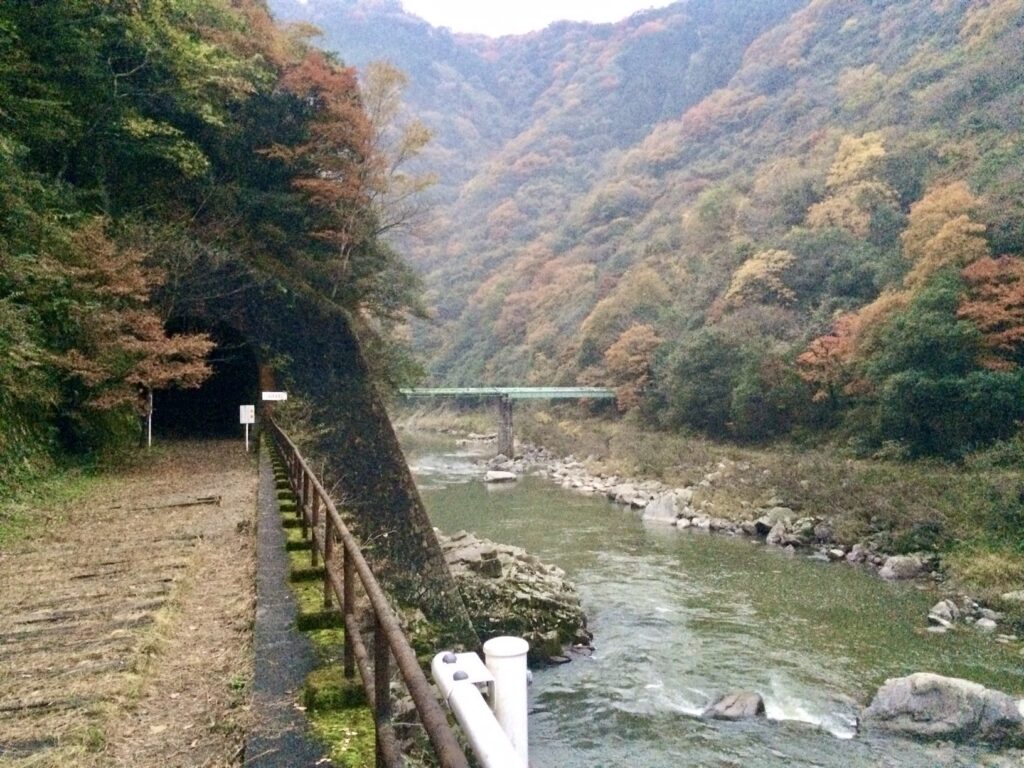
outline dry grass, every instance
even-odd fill
[[[250,637],[253,606],[255,475],[251,462],[233,444],[185,443],[165,447],[153,460],[98,485],[86,498],[60,513],[41,535],[4,552],[0,564],[0,723],[0,766],[227,766],[239,763],[251,671]]]

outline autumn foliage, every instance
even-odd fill
[[[164,321],[150,303],[151,294],[162,282],[162,272],[145,265],[145,253],[131,246],[119,246],[107,236],[103,219],[96,219],[85,224],[73,234],[71,244],[73,263],[64,270],[75,283],[77,300],[70,312],[78,331],[69,349],[55,356],[56,364],[84,387],[84,403],[90,407],[107,410],[123,406],[139,407],[149,392],[174,386],[189,388],[199,386],[213,371],[205,359],[215,345],[207,334],[167,334]]]
[[[423,186],[421,177],[406,185],[401,167],[430,136],[411,124],[393,140],[390,123],[403,81],[385,66],[362,87],[355,70],[308,43],[309,26],[278,26],[261,0],[163,0],[147,3],[41,0],[0,4],[0,487],[11,473],[28,472],[65,451],[95,451],[132,442],[138,425],[132,415],[153,390],[198,386],[210,373],[211,338],[203,333],[169,334],[167,327],[251,327],[286,319],[261,317],[261,307],[246,304],[258,288],[348,314],[383,371],[395,349],[382,339],[418,305],[416,279],[381,234],[402,218],[389,205],[396,191],[407,197]]]
[[[623,412],[635,409],[641,404],[645,392],[652,383],[654,353],[663,341],[650,325],[633,325],[621,334],[618,339],[604,352],[604,361],[610,381],[615,387],[617,408]]]
[[[1004,256],[997,258],[981,257],[962,271],[968,290],[958,310],[958,316],[971,322],[983,333],[984,354],[980,362],[989,370],[1008,370],[1018,367],[1024,358],[1024,262],[1020,257]]]

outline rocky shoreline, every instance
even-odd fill
[[[568,490],[608,499],[653,525],[671,526],[683,531],[756,538],[787,553],[874,570],[882,579],[917,580],[942,592],[935,553],[884,554],[863,541],[848,546],[836,541],[828,519],[809,514],[777,495],[733,518],[718,514],[710,490],[730,477],[729,461],[722,461],[695,484],[674,488],[657,481],[618,477],[587,469],[595,460],[558,456],[542,447],[524,444],[514,458],[499,456],[480,461],[484,482],[513,482],[525,473],[546,477]],[[482,617],[484,635],[498,630],[528,637],[533,662],[569,660],[560,654],[560,647],[589,648],[591,637],[575,590],[557,567],[545,565],[519,548],[496,544],[462,531],[442,539],[442,546],[466,597],[472,615]],[[980,742],[1012,751],[1011,763],[1022,756],[1018,750],[1024,743],[1024,701],[972,682],[923,672],[887,680],[857,716],[855,732],[895,735],[922,741]],[[1019,643],[1017,635],[998,632],[1004,616],[966,595],[956,594],[939,599],[927,614],[928,632],[941,633],[965,627],[991,634],[998,643]],[[703,718],[734,720],[765,718],[765,707],[760,692],[735,690],[715,698],[701,714]],[[491,442],[493,435],[467,435],[459,443]],[[1005,602],[1024,602],[1023,591],[1002,595]],[[559,630],[550,629],[554,615]]]
[[[756,538],[789,553],[871,569],[886,580],[915,580],[933,585],[942,598],[927,614],[928,632],[943,633],[961,626],[992,634],[997,643],[1020,644],[1020,637],[1002,624],[1005,614],[986,606],[970,595],[953,593],[942,595],[938,556],[933,551],[891,555],[873,550],[869,542],[838,543],[828,519],[801,511],[800,507],[776,495],[759,505],[731,511],[728,517],[714,507],[713,492],[716,485],[727,481],[735,469],[750,469],[724,459],[695,483],[682,487],[672,487],[653,479],[626,478],[587,469],[593,460],[558,456],[541,446],[521,444],[514,459],[500,455],[483,461],[485,478],[492,482],[507,482],[522,474],[544,475],[568,490],[587,495],[600,496],[640,515],[647,523],[716,534]],[[469,434],[460,440],[463,444],[490,442],[494,436]],[[1024,604],[1024,591],[1003,594],[1003,602]]]

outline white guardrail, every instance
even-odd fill
[[[528,674],[526,663],[528,643],[519,637],[499,637],[487,641],[483,647],[486,663],[475,653],[442,652],[435,656],[431,665],[433,678],[446,702],[464,731],[476,756],[484,768],[528,768],[527,684]]]

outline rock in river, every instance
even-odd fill
[[[884,731],[921,739],[979,740],[995,743],[1024,743],[1024,702],[1018,702],[1006,694],[970,681],[927,673],[917,673],[906,677],[888,679],[878,691],[868,708],[863,711],[862,722],[866,730]]]
[[[669,525],[674,525],[679,517],[684,506],[680,504],[675,492],[668,492],[658,496],[646,506],[643,515],[644,521],[659,522]]]
[[[749,719],[765,716],[765,707],[763,699],[759,693],[751,691],[737,691],[722,696],[704,711],[703,716],[714,719],[729,720],[736,720]]]
[[[928,619],[931,623],[948,629],[952,627],[953,623],[961,618],[961,613],[959,608],[953,600],[949,599],[944,599],[935,604],[928,613]]]
[[[530,644],[530,660],[545,663],[550,657],[560,655],[563,647],[570,644],[588,645],[591,638],[577,591],[560,568],[544,564],[521,548],[498,544],[461,531],[450,537],[438,536],[447,561],[477,632],[483,640],[500,635],[512,635],[525,638]]]
[[[487,483],[498,483],[513,482],[517,480],[517,476],[514,472],[498,470],[490,470],[485,473],[484,481]]]

